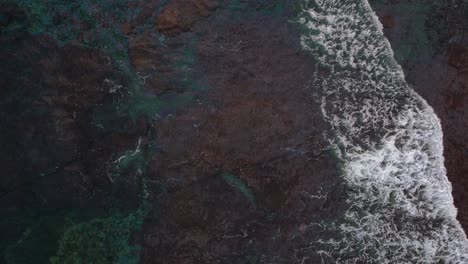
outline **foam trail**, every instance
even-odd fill
[[[403,71],[394,59],[390,45],[384,37],[380,23],[366,0],[303,0],[299,22],[305,28],[301,38],[303,48],[314,54],[331,72],[329,78],[317,78],[323,90],[322,99],[322,110],[325,118],[331,125],[335,134],[329,139],[343,165],[343,174],[350,206],[343,218],[328,227],[338,232],[339,237],[319,241],[319,252],[325,262],[350,263],[468,263],[468,240],[456,217],[457,213],[451,193],[451,184],[447,179],[443,156],[442,133],[440,121],[426,101],[413,91],[405,81]]]

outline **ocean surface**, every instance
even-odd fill
[[[299,22],[303,28],[301,39],[302,46],[317,58],[320,70],[314,73],[315,87],[320,89],[319,94],[324,119],[330,124],[332,132],[326,136],[340,165],[340,170],[346,186],[346,197],[349,208],[341,218],[332,223],[321,223],[323,228],[336,234],[313,242],[324,263],[468,263],[468,239],[456,218],[457,210],[453,203],[451,183],[447,179],[444,163],[442,133],[440,121],[430,106],[406,83],[403,71],[394,58],[389,42],[385,39],[380,22],[366,0],[303,0]]]

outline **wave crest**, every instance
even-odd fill
[[[457,212],[453,202],[451,185],[447,178],[444,165],[442,132],[439,120],[432,109],[405,81],[403,70],[394,59],[390,45],[383,35],[382,27],[367,1],[363,0],[303,0],[302,11],[298,21],[304,28],[301,40],[303,48],[311,52],[330,73],[326,78],[317,76],[316,82],[322,89],[321,103],[324,117],[332,126],[335,135],[329,140],[343,163],[343,177],[346,184],[349,207],[343,218],[330,225],[329,229],[338,230],[339,238],[318,241],[322,259],[344,263],[468,263],[468,240],[456,217]]]

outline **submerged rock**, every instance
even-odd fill
[[[100,232],[99,226],[114,220],[139,224],[119,235],[111,253],[104,247],[96,249],[99,259],[114,258],[120,249],[132,250],[129,255],[140,256],[140,263],[320,263],[310,242],[323,234],[323,225],[343,214],[347,208],[345,191],[339,176],[340,167],[322,134],[330,129],[323,119],[316,91],[313,87],[314,73],[323,74],[313,57],[301,50],[298,29],[293,22],[297,13],[296,1],[219,1],[213,0],[127,1],[121,0],[108,5],[97,3],[100,11],[94,14],[93,4],[71,4],[63,10],[45,10],[35,2],[27,7],[14,6],[1,13],[0,120],[1,165],[4,169],[0,184],[2,215],[0,248],[9,254],[27,255],[29,263],[34,263],[38,243],[18,243],[18,241],[37,241],[35,237],[28,237],[27,229],[48,243],[40,259],[57,256],[59,241],[70,241],[63,229],[79,230],[69,222],[82,223],[93,234],[111,234],[120,228],[112,224],[107,232]],[[461,222],[468,225],[468,168],[466,164],[467,76],[466,43],[456,42],[447,53],[425,59],[416,56],[403,66],[408,79],[436,110],[443,124],[446,164]],[[379,13],[389,40],[397,41],[406,31],[407,21],[391,8]],[[45,239],[33,220],[39,217],[60,220],[55,235]],[[28,32],[28,21],[42,22],[39,33]],[[30,7],[36,7],[43,20],[29,19]],[[148,210],[135,221],[133,214],[146,205]]]
[[[167,4],[158,17],[156,23],[157,28],[162,34],[173,35],[190,30],[195,23],[203,17],[209,16],[218,6],[218,0],[194,0],[186,1],[172,0]]]

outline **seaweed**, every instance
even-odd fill
[[[232,174],[225,172],[222,175],[223,180],[234,188],[238,191],[243,194],[246,199],[250,202],[255,205],[256,201],[255,196],[253,192],[244,181],[243,181],[238,177]]]
[[[50,258],[50,263],[54,264],[95,263],[139,263],[139,253],[140,247],[129,244],[132,233],[140,228],[147,211],[143,206],[140,209],[126,216],[117,214],[106,218],[96,218],[89,221],[73,225],[67,228],[58,243],[58,249],[55,255]]]

